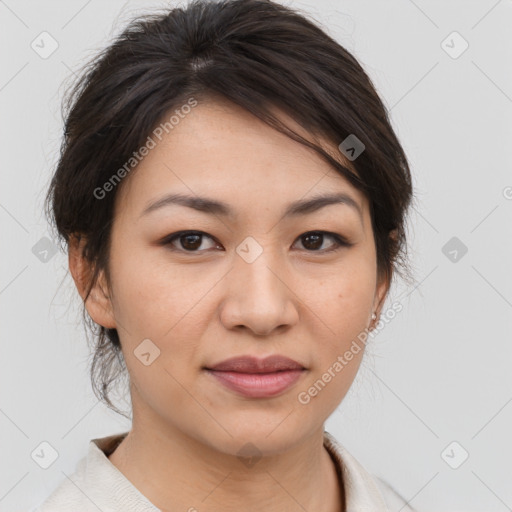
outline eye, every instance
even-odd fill
[[[334,251],[339,249],[342,247],[349,247],[354,244],[348,242],[341,236],[334,233],[323,231],[313,231],[302,234],[299,238],[308,252],[320,252],[324,253]],[[326,238],[329,238],[334,241],[330,249],[321,249],[323,243]]]
[[[349,247],[353,245],[338,234],[324,231],[311,231],[301,235],[298,239],[303,245],[308,252],[316,252],[325,253],[337,250],[343,247]],[[181,231],[167,236],[159,243],[166,246],[171,246],[171,250],[192,253],[201,253],[208,248],[201,248],[203,239],[209,239],[215,241],[212,237],[201,231]],[[332,239],[331,248],[325,249],[321,249],[326,239]],[[178,243],[181,247],[175,247]],[[217,242],[217,247],[221,246]]]
[[[203,252],[198,250],[201,247],[203,238],[208,238],[213,241],[213,238],[200,231],[183,231],[176,233],[172,234],[164,238],[161,243],[162,245],[171,246],[171,250],[174,250],[186,252]],[[183,249],[174,247],[175,240],[179,243]]]

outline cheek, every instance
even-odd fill
[[[151,258],[150,251],[146,250],[146,255],[136,251],[125,252],[122,258],[112,258],[114,263],[112,277],[115,287],[114,309],[127,362],[129,368],[142,378],[140,361],[134,355],[143,340],[148,339],[152,341],[160,352],[154,368],[150,373],[154,376],[146,384],[151,386],[155,378],[160,382],[172,379],[167,370],[181,382],[190,378],[190,366],[200,360],[200,342],[211,318],[208,297],[220,277],[212,274],[201,276],[191,268],[181,268],[177,265],[170,265],[163,257]]]
[[[315,316],[315,333],[322,332],[324,336],[316,334],[312,337],[318,349],[316,353],[316,362],[312,377],[311,383],[317,382],[323,396],[320,400],[335,406],[344,395],[354,380],[363,356],[368,332],[368,318],[373,304],[376,282],[375,270],[371,257],[366,254],[356,254],[340,268],[338,272],[333,272],[327,277],[319,281],[314,294],[309,295],[308,300],[311,299]]]
[[[376,288],[376,270],[368,259],[363,256],[354,255],[353,264],[348,261],[337,270],[330,271],[329,275],[319,281],[307,297],[315,306],[315,311],[326,324],[331,327],[332,334],[341,341],[358,334],[359,330],[365,328],[368,320],[368,316],[373,304]]]
[[[112,250],[112,278],[115,293],[114,306],[116,317],[126,328],[131,333],[138,330],[137,334],[157,339],[162,337],[187,315],[205,292],[205,283],[198,279],[190,278],[178,265],[170,265],[162,256],[160,251],[153,248],[141,247],[126,248],[120,244]]]
[[[321,416],[329,416],[345,397],[357,374],[364,354],[368,316],[373,300],[374,284],[367,274],[354,272],[327,281],[320,286],[314,300],[315,306],[311,309],[316,313],[312,333],[312,349],[314,353],[314,364],[311,369],[311,375],[298,391],[297,402],[311,408],[303,410],[311,415],[314,410]],[[318,335],[319,331],[325,335]]]

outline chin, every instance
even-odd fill
[[[263,415],[258,419],[252,414],[250,420],[246,419],[233,423],[222,423],[231,436],[223,432],[222,438],[210,439],[209,444],[216,449],[231,455],[244,456],[250,456],[253,451],[254,455],[265,456],[277,455],[288,450],[302,439],[307,437],[312,433],[304,429],[304,422],[299,425],[292,419],[288,409],[279,415],[279,419],[273,419],[269,421],[268,415]]]

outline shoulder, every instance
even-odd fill
[[[65,480],[41,503],[37,506],[28,512],[68,512],[71,510],[76,510],[77,506],[81,511],[86,512],[94,510],[97,512],[97,509],[92,502],[88,502],[85,495],[76,487],[67,480]],[[75,474],[71,476],[75,482],[77,479]]]
[[[381,478],[375,475],[372,475],[373,479],[379,490],[386,504],[390,511],[411,512],[418,512],[412,508],[404,498],[396,492],[391,485]]]
[[[28,512],[67,512],[78,509],[84,512],[90,512],[92,505],[97,512],[97,510],[93,503],[87,501],[87,491],[84,472],[85,468],[86,458],[82,458],[78,464],[75,472],[71,475],[66,477],[53,491],[45,500]]]
[[[369,510],[381,512],[416,512],[385,480],[369,472],[347,449],[328,432],[324,432],[324,444],[332,456],[342,475],[347,510]]]
[[[100,438],[96,438],[89,441],[87,454],[79,460],[73,473],[65,478],[44,501],[28,512],[68,512],[72,511],[89,512],[113,512],[119,509],[115,506],[118,502],[143,502],[143,499],[130,483],[109,461],[107,455],[115,444],[119,442],[127,433],[122,433]],[[155,510],[154,508],[148,507],[143,510]]]

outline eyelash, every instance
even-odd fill
[[[347,242],[342,236],[335,233],[324,231],[315,230],[306,232],[299,236],[298,240],[307,235],[317,234],[326,235],[334,240],[335,244],[333,248],[325,250],[310,250],[304,249],[306,252],[323,254],[337,251],[341,249],[350,247],[355,244]],[[166,246],[170,246],[170,250],[179,252],[192,254],[195,253],[202,253],[207,250],[197,250],[189,251],[191,250],[178,249],[172,246],[173,241],[185,235],[196,235],[209,238],[218,243],[213,237],[201,231],[180,231],[167,236],[160,241],[160,245]]]

